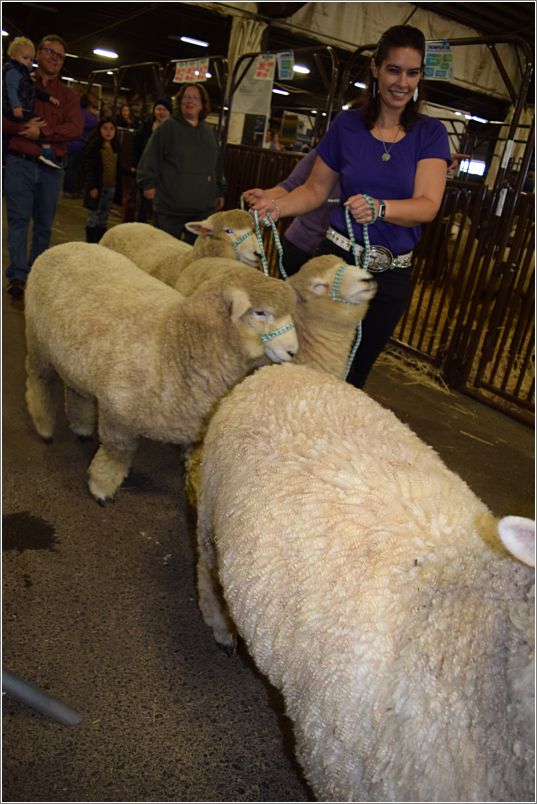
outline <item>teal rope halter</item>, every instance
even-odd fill
[[[368,229],[368,224],[363,224],[364,252],[364,257],[362,263],[360,260],[358,249],[353,229],[348,206],[345,206],[345,219],[354,257],[355,265],[367,271],[370,258],[370,243]],[[362,336],[362,321],[358,321],[354,342],[348,358],[345,376],[346,380],[355,356],[361,342]],[[373,199],[369,195],[363,194],[363,196],[371,208],[373,215],[372,224],[377,220],[377,214]]]
[[[267,342],[278,336],[283,334],[294,328],[294,324],[291,320],[288,324],[280,328],[269,333],[264,334],[260,336],[263,343]]]
[[[283,266],[283,250],[280,239],[278,234],[276,225],[270,213],[266,213],[262,222],[266,227],[271,226],[275,245],[278,256],[278,266],[280,274],[283,279],[289,278]],[[260,226],[258,212],[249,208],[248,211],[253,218],[254,222],[254,229],[257,240],[263,268],[265,274],[269,275],[269,269]],[[244,209],[244,200],[242,194],[240,199],[241,209]]]

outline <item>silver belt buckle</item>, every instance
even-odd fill
[[[370,256],[367,270],[371,272],[382,272],[390,268],[394,259],[392,252],[384,246],[372,246],[370,252]]]

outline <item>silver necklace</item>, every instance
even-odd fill
[[[391,159],[391,151],[396,142],[397,142],[400,130],[400,124],[398,124],[395,140],[391,143],[389,148],[386,147],[386,143],[383,139],[381,140],[384,152],[381,156],[382,161],[386,162]],[[383,136],[382,129],[380,129],[381,136]]]

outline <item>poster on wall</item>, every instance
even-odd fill
[[[254,79],[259,80],[266,80],[273,81],[276,62],[276,56],[271,54],[260,54],[255,61],[255,66]]]
[[[426,44],[425,63],[425,69],[424,74],[425,78],[435,80],[452,80],[453,65],[451,48],[448,42],[431,42]]]
[[[176,67],[173,82],[178,83],[192,83],[206,81],[209,68],[209,58],[197,59],[183,60],[176,62]]]

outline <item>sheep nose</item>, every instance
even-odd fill
[[[292,358],[296,355],[298,350],[296,349],[288,349],[287,352],[291,359]]]

